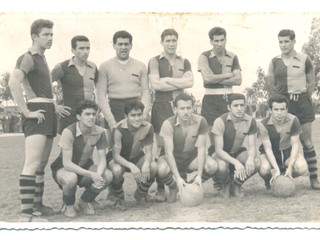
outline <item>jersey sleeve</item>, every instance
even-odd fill
[[[250,129],[249,127],[248,135],[256,134],[257,132],[257,124],[255,119],[253,118],[251,122]]]
[[[306,73],[309,73],[314,70],[312,62],[309,56],[307,56],[305,64],[305,69]]]
[[[220,118],[221,117],[217,118],[214,122],[211,132],[216,135],[219,136],[223,136],[225,129],[225,125],[222,119]]]
[[[67,150],[71,150],[73,149],[74,137],[71,131],[67,128],[65,128],[62,133],[60,138],[59,145],[62,149]]]
[[[51,72],[52,80],[53,82],[56,81],[60,80],[61,82],[61,78],[62,80],[64,74],[63,71],[62,67],[60,63],[58,63],[58,65],[57,63]]]
[[[173,130],[172,126],[168,120],[165,120],[162,125],[159,135],[164,138],[173,138]]]
[[[188,59],[185,59],[184,64],[184,73],[190,71],[192,71],[191,65]]]
[[[122,146],[122,135],[120,131],[116,128],[114,131],[113,138],[113,148],[115,148],[119,150],[119,152],[121,152]]]
[[[239,60],[237,56],[238,55],[236,55],[233,60],[232,71],[236,70],[240,70],[241,72],[241,66],[240,68]]]
[[[201,135],[207,134],[209,129],[209,127],[205,118],[202,117],[200,123],[199,130],[198,134]]]
[[[22,70],[26,75],[33,70],[34,70],[34,63],[33,59],[31,55],[26,53],[26,54],[23,55],[17,60],[16,67],[14,68]]]
[[[107,147],[107,141],[106,136],[104,130],[101,134],[99,139],[96,145],[97,150],[99,150],[106,149]]]
[[[294,117],[291,129],[291,136],[295,136],[301,134],[302,130],[301,126],[298,119],[296,118],[298,117]]]
[[[199,57],[198,62],[198,72],[204,71],[204,70],[208,71],[209,69],[211,72],[209,65],[207,57],[203,54],[202,53]]]
[[[151,75],[159,75],[159,67],[158,62],[155,58],[151,58],[149,61],[148,68],[148,74]]]
[[[258,136],[258,138],[262,139],[260,140],[269,139],[269,134],[267,130],[263,124],[262,122],[257,122]]]
[[[153,143],[154,131],[153,126],[151,125],[145,139],[145,145],[149,145]]]

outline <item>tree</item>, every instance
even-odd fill
[[[269,95],[271,91],[271,87],[266,75],[265,74],[264,70],[260,67],[259,66],[256,72],[257,76],[257,80],[253,83],[251,87],[249,87],[245,88],[244,92],[247,98],[248,103],[253,106],[257,106],[261,103],[266,102],[269,97]]]
[[[310,57],[313,63],[315,70],[315,74],[317,75],[320,71],[320,18],[313,18],[309,37],[309,41],[303,45],[302,50],[302,51]]]
[[[13,100],[13,98],[9,87],[8,84],[10,76],[10,73],[6,72],[7,73],[2,74],[0,80],[0,104],[4,101]]]

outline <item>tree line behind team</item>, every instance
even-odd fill
[[[296,178],[309,169],[311,188],[320,189],[317,174],[317,160],[311,137],[311,123],[315,118],[310,105],[315,79],[310,57],[294,51],[295,37],[293,30],[281,30],[278,36],[279,44],[282,54],[272,59],[269,69],[269,79],[275,95],[269,99],[270,116],[257,124],[255,119],[244,113],[246,102],[244,95],[233,93],[232,86],[242,84],[241,69],[237,55],[226,50],[226,31],[219,27],[212,28],[208,33],[212,49],[201,54],[199,58],[198,69],[202,76],[205,89],[205,94],[202,103],[201,116],[194,113],[194,99],[183,90],[193,86],[193,75],[189,60],[176,54],[178,39],[178,33],[173,29],[165,29],[160,36],[163,52],[149,61],[148,68],[141,62],[130,57],[132,46],[132,35],[126,31],[117,31],[113,37],[113,47],[117,55],[101,64],[99,71],[94,63],[88,61],[90,50],[90,40],[83,35],[74,37],[71,41],[72,58],[58,63],[50,73],[44,54],[45,50],[51,48],[53,36],[53,22],[39,18],[31,24],[32,47],[19,58],[9,81],[12,94],[23,115],[23,129],[25,136],[25,163],[19,179],[21,206],[21,221],[40,220],[36,216],[48,216],[53,214],[53,210],[42,202],[44,190],[44,170],[50,155],[53,139],[57,133],[61,134],[60,140],[61,154],[51,165],[52,176],[62,190],[63,214],[68,217],[76,217],[75,194],[78,185],[85,188],[78,205],[85,214],[95,214],[95,198],[103,190],[108,188],[108,203],[121,210],[126,210],[123,188],[124,172],[131,172],[138,185],[133,197],[143,206],[150,206],[149,187],[157,181],[157,193],[154,198],[158,202],[174,202],[185,184],[192,182],[201,186],[203,181],[213,178],[214,189],[227,199],[231,196],[244,197],[240,186],[257,171],[262,177],[268,190],[271,180],[281,174]],[[52,81],[59,81],[62,87],[63,105],[59,105],[53,100]],[[95,124],[98,111],[103,112],[106,130]],[[256,150],[256,133],[262,142],[258,154]],[[99,159],[94,163],[91,156],[96,146]],[[298,153],[299,141],[303,146],[303,156]],[[151,106],[151,123],[145,121]],[[188,179],[187,174],[196,171],[194,179]],[[151,105],[150,85],[154,95],[154,101]],[[28,98],[25,103],[20,84]],[[56,112],[60,116],[57,124]],[[165,184],[169,190],[166,195]]]

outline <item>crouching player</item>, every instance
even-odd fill
[[[78,121],[64,129],[61,135],[59,146],[62,150],[60,156],[51,164],[52,174],[55,181],[63,191],[63,201],[64,205],[62,209],[65,216],[72,218],[76,216],[76,212],[74,207],[77,185],[86,188],[79,201],[79,206],[87,216],[95,214],[93,203],[97,195],[111,183],[113,177],[111,171],[107,169],[106,160],[106,151],[107,143],[104,129],[95,125],[98,106],[93,102],[89,101],[85,101],[78,106],[76,110],[76,116]],[[92,158],[93,151],[96,146],[98,159],[97,165],[94,165]]]
[[[133,101],[126,103],[124,109],[125,118],[118,123],[114,131],[113,137],[114,143],[112,151],[113,159],[108,163],[114,177],[110,189],[115,197],[116,198],[115,203],[116,208],[123,211],[126,210],[124,199],[124,193],[123,189],[124,177],[124,172],[131,172],[137,184],[137,188],[134,194],[134,198],[143,206],[148,206],[147,194],[150,187],[154,182],[157,170],[157,164],[152,160],[152,149],[154,133],[152,125],[146,121],[145,121],[143,116],[144,106],[139,100],[133,100]]]
[[[194,114],[194,101],[192,97],[185,93],[180,93],[175,99],[173,103],[175,115],[165,120],[161,128],[160,135],[164,141],[164,147],[165,155],[162,155],[158,160],[158,174],[159,180],[169,187],[169,195],[167,198],[168,203],[176,201],[178,191],[181,191],[186,184],[187,180],[187,173],[197,171],[197,176],[193,179],[195,184],[199,184],[201,187],[203,181],[210,179],[217,170],[218,166],[216,162],[206,153],[206,138],[208,131],[208,126],[206,120],[201,116]]]
[[[283,174],[291,178],[299,176],[305,173],[308,169],[307,163],[302,154],[298,153],[299,143],[299,137],[302,129],[298,119],[293,115],[288,113],[288,100],[283,95],[274,95],[267,101],[270,109],[270,116],[264,119],[260,122],[258,122],[258,136],[261,140],[262,144],[259,149],[260,153],[261,164],[259,173],[265,181],[266,188],[270,190],[270,183],[271,179],[276,177],[281,174]],[[274,170],[273,177],[271,171],[272,167]]]
[[[222,115],[215,120],[212,130],[216,151],[213,157],[218,163],[219,167],[216,177],[220,180],[223,187],[221,191],[223,197],[227,198],[231,195],[237,197],[244,197],[241,187],[244,182],[258,170],[259,160],[256,156],[256,141],[257,125],[255,119],[244,113],[246,104],[244,94],[234,94],[228,95],[227,105],[229,112]]]

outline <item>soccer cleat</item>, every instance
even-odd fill
[[[127,209],[125,205],[124,199],[118,199],[116,202],[115,206],[117,210],[124,211],[128,210]]]
[[[222,187],[220,191],[219,192],[220,195],[225,199],[229,199],[230,197],[230,183],[225,183],[227,184],[222,184],[221,187]]]
[[[177,189],[173,189],[169,188],[169,194],[167,198],[167,201],[170,203],[174,203],[177,199],[178,193]]]
[[[237,198],[241,198],[245,196],[244,192],[242,190],[241,186],[238,185],[234,183],[232,183],[231,186],[231,195]]]
[[[106,206],[102,203],[98,202],[97,202],[95,199],[92,203],[94,207],[95,210],[101,210],[105,209]]]
[[[320,190],[320,184],[317,178],[313,179],[310,180],[311,184],[311,188],[315,190]]]
[[[161,203],[161,202],[165,202],[167,200],[166,197],[165,193],[165,189],[161,189],[160,191],[159,189],[155,196],[155,198],[156,202]]]
[[[140,206],[148,208],[149,207],[151,207],[150,201],[149,203],[146,196],[146,193],[145,195],[139,194],[140,193],[136,190],[134,194],[134,197],[137,202]]]
[[[50,222],[47,219],[43,218],[39,217],[41,216],[37,216],[26,214],[21,214],[19,220],[19,222]]]
[[[79,200],[79,204],[78,204],[80,209],[83,211],[83,214],[88,215],[94,215],[95,213],[94,207],[92,203],[86,202],[81,199]]]
[[[265,185],[267,190],[270,190],[271,188],[271,186],[270,181],[265,181]]]
[[[53,216],[54,214],[54,212],[52,208],[45,205],[40,205],[42,206],[38,206],[34,207],[33,212],[34,212],[33,215],[37,216],[41,215],[42,216]]]
[[[69,206],[64,204],[61,210],[61,211],[65,217],[70,218],[75,218],[77,214],[75,209],[74,206],[75,205],[69,205]]]

